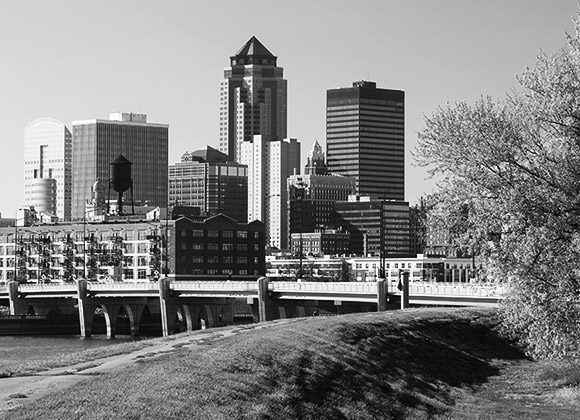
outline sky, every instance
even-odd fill
[[[406,200],[412,204],[435,188],[425,169],[415,166],[412,156],[418,134],[424,127],[424,117],[432,115],[438,106],[463,100],[472,103],[485,94],[499,100],[518,85],[514,76],[533,64],[540,50],[550,54],[565,46],[565,33],[575,34],[572,19],[578,12],[578,0],[317,0],[247,0],[243,1],[147,0],[100,1],[76,0],[0,0],[0,216],[15,217],[16,210],[24,204],[24,126],[40,117],[56,118],[72,130],[72,120],[107,119],[110,113],[122,111],[148,114],[148,122],[170,124],[169,164],[176,163],[184,152],[219,146],[219,85],[230,58],[254,35],[277,57],[288,84],[288,136],[301,141],[303,162],[315,139],[325,148],[325,105],[327,89],[351,86],[357,80],[374,80],[380,88],[405,90]]]

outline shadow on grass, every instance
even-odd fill
[[[490,376],[500,374],[495,361],[524,359],[524,354],[496,335],[489,321],[477,323],[462,318],[424,319],[400,325],[392,322],[377,321],[354,324],[341,324],[328,331],[335,340],[327,340],[325,344],[313,345],[308,349],[287,347],[276,354],[271,353],[273,346],[264,344],[270,353],[253,352],[254,363],[265,368],[259,382],[259,389],[252,390],[263,397],[246,418],[329,419],[366,419],[381,418],[430,417],[443,414],[453,406],[452,387],[473,387],[487,381]]]

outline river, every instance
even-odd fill
[[[16,366],[27,363],[50,359],[66,354],[77,352],[98,347],[109,346],[134,340],[136,340],[128,336],[112,339],[107,339],[106,336],[94,336],[89,339],[83,339],[78,336],[0,336],[0,372],[4,370],[11,370]]]

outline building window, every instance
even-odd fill
[[[240,238],[247,238],[247,231],[237,231],[237,237]]]
[[[196,237],[203,237],[204,235],[204,231],[202,230],[193,230],[192,233],[193,236]]]
[[[223,231],[222,233],[222,237],[227,238],[232,238],[233,236],[233,231]]]

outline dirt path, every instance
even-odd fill
[[[53,393],[59,392],[93,375],[122,370],[133,365],[138,361],[149,360],[174,351],[180,348],[202,346],[204,341],[220,339],[251,329],[268,327],[268,324],[256,325],[249,327],[236,326],[212,330],[209,334],[207,330],[202,334],[194,333],[159,343],[152,344],[144,348],[120,355],[112,356],[72,365],[43,371],[30,376],[21,376],[0,378],[0,413],[7,411],[17,406]]]

